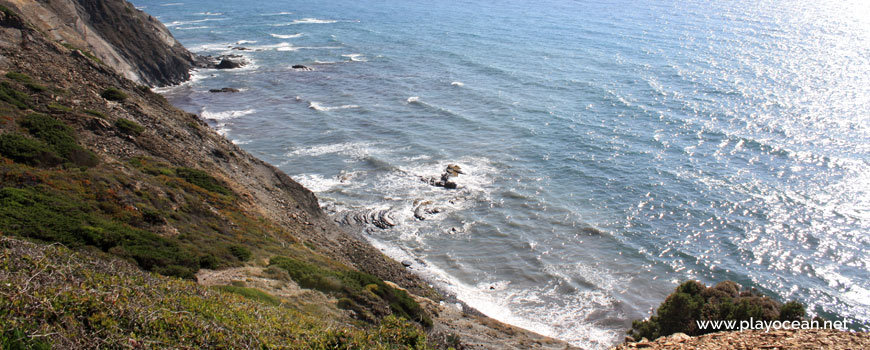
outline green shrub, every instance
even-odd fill
[[[72,112],[72,108],[58,104],[54,103],[50,103],[47,107],[52,110],[56,111],[67,112]]]
[[[145,130],[143,126],[133,121],[123,118],[119,118],[113,125],[121,132],[125,134],[136,136],[140,135]]]
[[[23,73],[17,72],[13,72],[9,71],[5,76],[10,79],[14,80],[18,82],[23,83],[31,82],[31,78],[27,75]]]
[[[281,303],[280,299],[265,292],[258,289],[252,288],[229,285],[225,285],[214,287],[217,289],[222,291],[236,294],[241,295],[248,299],[258,301],[266,304],[275,305],[280,305]]]
[[[42,85],[35,83],[30,82],[23,84],[32,91],[37,92],[43,92],[47,90],[48,90],[48,88]]]
[[[722,330],[716,329],[698,329],[696,321],[707,320],[713,321],[720,320],[753,321],[799,320],[805,317],[805,310],[800,303],[790,302],[783,305],[768,297],[760,294],[754,290],[739,291],[739,285],[732,281],[725,281],[709,288],[697,281],[686,281],[677,287],[658,308],[655,315],[646,320],[635,320],[629,333],[636,339],[646,338],[653,339],[679,332],[694,336]]]
[[[87,109],[83,111],[90,115],[98,117],[102,119],[107,119],[107,116],[103,113],[99,111]]]
[[[54,166],[62,163],[63,159],[56,154],[45,143],[17,134],[2,134],[0,137],[0,154],[8,158],[20,163],[36,166]]]
[[[243,262],[247,261],[251,259],[252,255],[251,251],[247,248],[243,246],[237,245],[233,245],[227,248],[232,255],[238,259]]]
[[[226,195],[231,195],[232,191],[226,187],[221,182],[202,170],[181,167],[175,169],[175,174],[189,183],[200,187],[209,191]]]
[[[69,246],[93,246],[105,251],[110,251],[136,262],[142,269],[185,278],[193,278],[193,273],[199,269],[199,260],[189,251],[183,248],[176,242],[145,230],[137,229],[117,221],[107,220],[99,215],[100,210],[94,205],[76,198],[50,192],[41,185],[25,188],[16,188],[8,187],[0,188],[0,232],[32,238],[48,242],[59,242]]]
[[[6,82],[2,82],[0,85],[0,100],[8,103],[20,109],[26,109],[30,107],[29,102],[29,96],[25,93],[19,91]]]
[[[102,97],[108,100],[115,101],[123,101],[128,97],[126,93],[114,87],[111,87],[104,90],[101,94]]]
[[[41,114],[33,113],[24,117],[20,122],[21,126],[26,129],[29,133],[49,146],[53,151],[66,160],[81,166],[95,166],[98,162],[98,158],[91,152],[77,145],[73,130],[55,118]]]
[[[405,291],[393,288],[374,276],[361,272],[349,269],[329,269],[299,260],[287,257],[273,257],[270,261],[270,266],[277,266],[287,271],[292,279],[304,288],[313,289],[336,296],[339,300],[339,307],[357,311],[369,311],[377,313],[376,308],[370,307],[375,303],[385,303],[394,315],[415,321],[426,327],[432,327],[432,321],[419,305]]]

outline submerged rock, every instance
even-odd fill
[[[214,93],[233,93],[241,91],[239,90],[234,88],[224,87],[226,88],[216,89],[210,89],[209,92]]]

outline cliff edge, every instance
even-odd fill
[[[127,1],[117,0],[1,0],[0,4],[19,14],[36,29],[44,32],[49,38],[65,45],[69,48],[79,49],[91,54],[128,79],[143,84],[154,86],[174,85],[189,79],[189,70],[198,65],[206,65],[205,60],[192,54],[177,41],[163,24],[143,11],[137,9]]]

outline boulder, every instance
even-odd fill
[[[242,67],[245,64],[240,60],[229,58],[223,58],[216,66],[215,68],[220,69],[233,69]]]

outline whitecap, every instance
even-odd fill
[[[334,20],[330,20],[313,18],[304,18],[296,20],[295,20],[290,23],[291,24],[328,24],[335,23],[338,21]]]
[[[317,64],[334,64],[339,62],[330,61],[326,61],[314,60],[314,63]]]
[[[419,103],[419,96],[414,96],[407,98],[406,102],[410,104],[413,103]]]
[[[290,34],[285,35],[281,34],[277,34],[271,33],[270,35],[273,37],[281,39],[288,39],[297,38],[303,35],[302,33]]]
[[[319,103],[314,101],[310,101],[309,104],[309,108],[312,109],[319,111],[326,111],[346,109],[356,108],[360,108],[360,106],[358,105],[344,105],[331,107],[325,106]]]
[[[346,57],[355,62],[364,62],[368,61],[364,58],[363,54],[359,54],[355,53],[353,54],[345,54],[340,56],[345,57]]]
[[[223,13],[211,12],[198,12],[200,13],[195,13],[195,15],[214,16],[218,16],[223,15]]]
[[[168,3],[159,5],[160,6],[177,6],[184,5],[184,3]]]
[[[181,30],[192,30],[201,29],[205,29],[212,28],[209,26],[196,26],[192,27],[178,27],[174,29]]]
[[[257,41],[247,40],[240,40],[235,43],[235,45],[240,45],[252,43],[257,43]]]
[[[366,142],[344,142],[344,143],[320,145],[303,148],[292,151],[285,154],[286,157],[308,156],[311,157],[337,153],[338,154],[350,155],[356,158],[361,158],[370,153],[370,148],[374,144]]]
[[[465,84],[459,81],[455,81],[451,83],[452,86],[463,87]]]
[[[294,13],[290,12],[279,12],[277,13],[273,13],[261,14],[261,16],[271,16],[286,15],[290,15]]]

